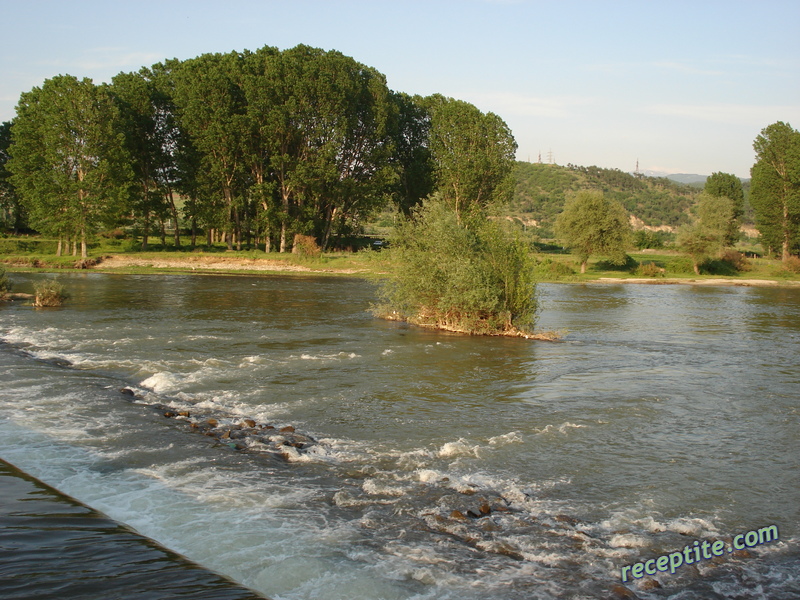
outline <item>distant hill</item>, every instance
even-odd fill
[[[684,184],[700,184],[704,185],[709,175],[689,174],[680,173],[676,174],[671,174],[663,172],[651,171],[648,170],[643,172],[644,176],[659,178],[663,177]]]
[[[593,166],[587,167],[572,165],[563,166],[537,163],[517,162],[514,171],[515,189],[513,199],[508,208],[509,215],[530,223],[534,221],[546,232],[550,231],[557,215],[561,212],[567,193],[583,189],[600,190],[607,196],[621,202],[629,212],[645,225],[653,227],[665,226],[676,227],[689,221],[688,210],[695,202],[699,189],[666,177],[652,177],[641,174],[637,175],[623,172],[617,169],[605,169]]]

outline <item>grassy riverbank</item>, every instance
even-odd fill
[[[74,255],[55,257],[55,240],[21,237],[0,239],[0,261],[8,272],[82,272],[86,271],[120,273],[187,273],[265,275],[276,273],[294,275],[352,276],[376,279],[392,269],[391,253],[371,250],[326,253],[315,258],[286,253],[266,253],[261,250],[229,251],[222,245],[194,249],[168,247],[145,252],[131,250],[118,240],[104,240],[90,247],[88,260],[84,261]],[[608,264],[601,257],[591,260],[586,273],[581,274],[578,262],[573,256],[547,248],[536,254],[537,281],[569,283],[671,283],[725,285],[800,285],[800,273],[792,272],[781,261],[767,258],[748,258],[739,271],[726,262],[713,261],[699,277],[693,271],[691,261],[680,253],[665,250],[632,252],[629,264],[621,267]]]

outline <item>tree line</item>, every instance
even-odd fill
[[[295,234],[311,235],[324,250],[337,237],[355,231],[370,213],[392,201],[406,215],[423,199],[436,192],[456,214],[503,199],[512,191],[509,177],[517,144],[503,120],[468,103],[439,95],[420,97],[390,90],[382,73],[342,54],[301,45],[284,51],[268,46],[255,51],[206,54],[185,61],[169,60],[135,72],[117,74],[109,84],[96,85],[89,79],[59,74],[20,96],[15,119],[0,128],[0,200],[7,217],[16,229],[25,226],[59,239],[59,254],[69,243],[86,257],[87,241],[99,230],[127,225],[140,233],[144,250],[153,234],[165,235],[165,222],[174,224],[174,246],[181,246],[180,230],[190,231],[193,246],[203,234],[209,243],[223,240],[230,249],[254,246],[284,252],[290,249]]]

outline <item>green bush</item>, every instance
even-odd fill
[[[654,262],[650,261],[650,262],[641,263],[635,270],[635,274],[639,276],[646,277],[664,277],[665,273],[665,269],[661,268]]]
[[[529,332],[533,330],[537,314],[533,260],[526,245],[518,238],[509,237],[497,223],[489,220],[480,212],[458,216],[444,203],[436,199],[429,199],[408,218],[397,225],[388,253],[396,267],[382,285],[380,292],[384,304],[374,309],[377,314],[439,328],[471,333],[488,334],[518,331]]]
[[[62,305],[70,296],[65,292],[63,285],[54,279],[48,279],[34,284],[34,306],[41,307],[57,307]]]
[[[727,261],[720,258],[704,260],[699,266],[701,274],[724,276],[734,276],[738,274],[738,272],[734,265]]]
[[[3,266],[0,266],[0,297],[11,290],[11,283]]]
[[[721,260],[729,264],[735,271],[744,272],[752,270],[752,265],[747,259],[744,254],[733,249],[725,249],[721,256]]]
[[[541,276],[553,279],[559,279],[563,277],[570,277],[576,275],[576,270],[568,263],[553,260],[549,258],[545,258],[536,265],[535,272]]]
[[[594,265],[594,270],[605,271],[627,271],[631,272],[638,268],[639,264],[634,258],[626,254],[624,256],[624,260],[607,260],[599,261]]]
[[[676,257],[666,263],[665,270],[670,273],[683,274],[694,273],[694,264],[691,258],[687,257]]]

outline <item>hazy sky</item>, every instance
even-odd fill
[[[470,101],[482,110],[496,112],[510,125],[519,145],[519,160],[551,159],[559,164],[595,165],[632,172],[638,158],[640,170],[703,173],[722,171],[748,177],[753,158],[752,141],[762,128],[780,119],[800,129],[800,0],[651,2],[501,0],[353,1],[290,0],[284,1],[192,0],[82,1],[0,0],[3,37],[0,65],[0,122],[13,118],[19,94],[62,72],[108,82],[113,75],[174,57],[186,59],[208,52],[253,49],[268,45],[284,49],[301,43],[326,49],[336,49],[384,73],[391,89],[422,95],[438,93]]]

